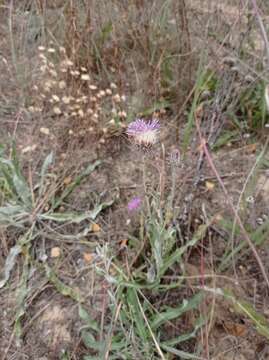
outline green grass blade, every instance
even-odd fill
[[[197,335],[197,333],[205,323],[205,321],[204,317],[201,316],[196,323],[195,326],[194,330],[192,332],[181,335],[176,338],[163,342],[162,341],[162,345],[170,346],[174,347],[173,346],[179,345],[178,344],[186,341],[196,337]]]
[[[52,210],[54,210],[61,205],[64,200],[73,192],[76,187],[80,185],[81,181],[87,176],[91,174],[101,163],[102,162],[98,160],[91,164],[80,174],[80,175],[76,177],[72,183],[68,185],[61,195],[55,202],[52,206]]]
[[[199,293],[195,295],[192,299],[188,300],[184,300],[182,304],[179,307],[175,308],[168,308],[163,312],[157,314],[152,318],[151,325],[153,329],[157,329],[158,328],[165,323],[165,322],[170,321],[179,317],[184,313],[193,309],[197,308],[197,307],[201,302],[203,298],[203,294],[204,293],[200,292]]]
[[[10,276],[10,274],[15,264],[16,259],[19,254],[20,254],[22,250],[20,245],[14,245],[10,250],[5,262],[4,271],[4,277],[0,282],[0,289],[3,288],[8,281]]]
[[[231,291],[224,290],[220,288],[214,288],[204,287],[203,289],[216,295],[224,297],[225,299],[229,301],[233,304],[234,308],[237,312],[246,316],[252,323],[255,327],[258,333],[263,336],[267,338],[269,341],[269,325],[268,321],[264,316],[257,312],[251,304],[245,301],[238,300],[232,293]]]
[[[179,357],[179,359],[183,359],[198,360],[204,360],[204,358],[199,357],[193,354],[188,353],[184,351],[179,350],[169,346],[162,344],[161,345],[161,346],[163,349],[164,350]]]
[[[44,214],[40,214],[38,217],[42,220],[51,220],[57,222],[64,222],[77,223],[77,224],[85,220],[95,220],[99,213],[105,209],[113,204],[113,200],[110,200],[112,201],[102,203],[96,206],[93,210],[84,212],[85,213],[67,212],[63,213],[49,212]]]
[[[30,271],[29,263],[30,261],[29,246],[26,246],[23,251],[24,255],[24,261],[22,274],[20,280],[20,282],[17,288],[16,299],[17,306],[16,310],[15,319],[15,323],[14,327],[16,336],[18,338],[20,338],[22,334],[22,330],[21,321],[25,313],[26,305],[26,298],[28,293],[28,289],[27,285],[29,277]]]
[[[188,119],[186,127],[183,136],[183,152],[185,153],[190,143],[192,131],[195,124],[195,113],[197,109],[199,98],[204,86],[211,80],[213,76],[213,72],[209,74],[207,70],[203,70],[203,64],[205,56],[205,54],[202,54],[199,65],[197,73],[197,79],[195,87],[194,97],[190,111],[188,115]]]
[[[43,195],[44,191],[45,178],[47,174],[49,166],[52,164],[53,160],[53,152],[51,152],[45,159],[42,166],[40,176],[39,196],[39,197]]]
[[[58,292],[65,296],[69,297],[76,301],[80,303],[82,302],[82,299],[80,294],[70,287],[66,285],[60,280],[52,269],[46,264],[44,266],[46,275],[49,281],[54,285]]]
[[[222,259],[221,263],[219,267],[219,271],[224,271],[229,266],[231,262],[244,248],[248,247],[248,244],[244,240],[240,242],[238,246],[226,253]],[[250,233],[250,237],[252,241],[256,246],[260,246],[268,239],[269,233],[269,220],[257,228],[251,235]]]
[[[180,260],[182,256],[189,248],[194,246],[202,239],[210,225],[210,223],[208,224],[200,225],[197,231],[194,235],[192,239],[185,245],[179,248],[171,255],[164,260],[164,263],[160,271],[161,276],[162,275],[176,262]]]
[[[100,332],[100,328],[97,322],[98,321],[93,320],[85,309],[80,305],[79,306],[79,316],[86,324],[87,328],[89,328],[97,332]]]
[[[136,290],[132,288],[128,288],[127,291],[127,300],[130,311],[131,318],[132,318],[135,324],[136,329],[141,341],[142,341],[147,344],[148,340],[148,332],[146,329],[146,325],[142,315],[138,301],[138,296]]]

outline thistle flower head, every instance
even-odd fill
[[[140,205],[141,207],[142,199],[139,197],[133,197],[135,198],[131,199],[127,206],[129,212],[133,212],[139,209]]]
[[[158,120],[156,119],[146,122],[145,120],[141,119],[136,119],[136,120],[130,123],[128,127],[126,132],[129,137],[133,138],[134,142],[139,145],[149,146],[154,144],[157,142],[160,125]]]

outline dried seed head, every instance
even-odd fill
[[[81,76],[81,80],[85,81],[89,81],[90,80],[90,76],[87,74],[82,74]]]
[[[70,73],[72,76],[79,76],[80,74],[81,73],[77,70],[71,70]]]
[[[45,135],[49,135],[50,133],[50,132],[49,128],[41,127],[40,129],[40,133],[41,133]]]
[[[74,64],[70,59],[66,59],[62,61],[60,65],[62,67],[72,67]]]
[[[122,118],[126,118],[127,116],[126,112],[124,111],[120,111],[118,114],[118,116]]]
[[[56,95],[52,95],[52,99],[56,102],[59,102],[60,100],[60,98]]]
[[[66,87],[66,82],[63,80],[59,82],[59,88],[61,89],[65,89]]]
[[[42,53],[40,53],[39,56],[40,59],[46,62],[47,62],[47,60],[46,56]]]
[[[55,106],[53,109],[54,114],[59,115],[62,113],[60,108]]]
[[[49,89],[53,87],[53,82],[50,80],[49,80],[45,82],[44,87],[45,88]]]
[[[117,94],[113,96],[113,100],[118,103],[121,101],[121,98],[119,94]]]
[[[57,72],[55,70],[49,69],[49,71],[50,75],[56,78],[57,76]]]
[[[62,102],[65,104],[69,104],[70,102],[70,97],[66,96],[63,96],[62,98]]]
[[[82,109],[81,108],[78,112],[78,114],[80,117],[84,117],[84,113]]]

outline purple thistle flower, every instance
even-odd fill
[[[134,142],[139,145],[149,146],[155,144],[157,141],[158,134],[160,127],[159,121],[156,119],[151,120],[147,122],[145,120],[141,119],[136,119],[136,120],[130,123],[126,131],[127,135],[133,138]]]
[[[138,210],[141,205],[142,201],[143,200],[139,197],[134,197],[128,204],[128,211],[131,212]]]

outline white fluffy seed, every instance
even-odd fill
[[[85,81],[89,81],[90,80],[90,76],[87,74],[82,74],[81,76],[81,80]]]
[[[65,89],[66,87],[66,82],[62,80],[62,81],[59,82],[59,88],[61,89]]]
[[[64,96],[63,95],[62,100],[64,104],[69,104],[70,102],[70,97]]]
[[[41,127],[40,129],[40,133],[41,133],[45,135],[49,135],[50,133],[50,132],[49,128]]]
[[[53,111],[56,115],[60,115],[62,113],[60,108],[59,107],[55,107],[54,106]]]

